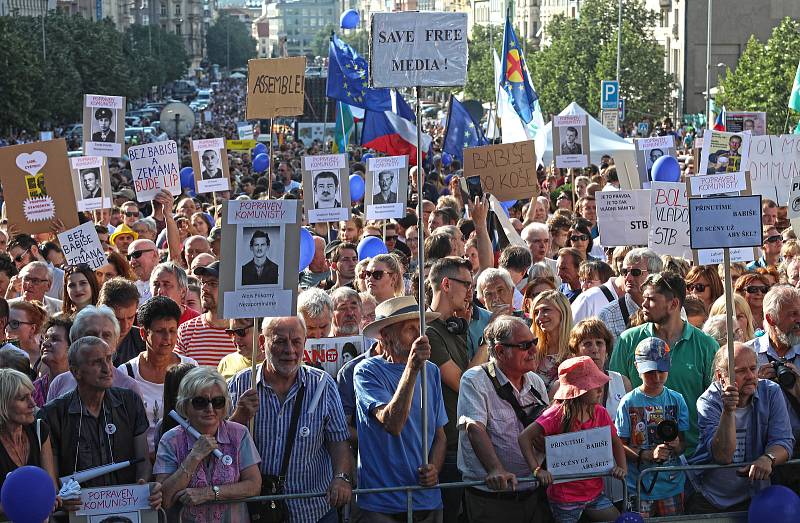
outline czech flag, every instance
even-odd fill
[[[726,120],[726,111],[723,105],[721,112],[718,114],[714,123],[713,130],[718,131],[726,131],[725,118]]]
[[[399,155],[408,155],[410,165],[416,165],[417,144],[417,126],[414,112],[401,96],[392,90],[392,110],[380,112],[365,110],[365,117],[361,145],[392,156]],[[422,144],[423,158],[430,147],[433,139],[428,135],[422,132]]]

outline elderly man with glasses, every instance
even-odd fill
[[[159,262],[159,257],[157,248],[155,243],[150,240],[143,239],[134,241],[128,246],[127,257],[130,265],[137,277],[136,284],[140,294],[140,305],[147,301],[152,295],[150,287],[150,278],[153,270]]]
[[[20,272],[19,276],[21,280],[22,292],[20,297],[9,300],[9,305],[18,301],[25,301],[30,302],[37,301],[43,304],[49,315],[55,315],[62,311],[62,301],[47,295],[52,283],[52,270],[45,262],[39,261],[34,261],[24,266]]]

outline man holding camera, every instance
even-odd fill
[[[756,352],[758,369],[758,378],[772,380],[780,385],[785,399],[792,431],[796,441],[800,435],[800,380],[798,380],[798,359],[800,340],[800,289],[788,286],[775,286],[766,295],[763,301],[766,334],[746,343]],[[775,482],[786,485],[796,491],[800,490],[800,467],[790,464],[780,470]],[[800,451],[795,447],[792,457],[800,457]]]

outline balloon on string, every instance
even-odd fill
[[[517,200],[510,200],[508,201],[500,202],[501,206],[505,211],[508,216],[510,216],[510,210],[517,202]]]
[[[362,155],[362,163],[367,164],[368,160],[374,157],[375,156],[371,153],[367,153]]]
[[[269,166],[269,159],[268,154],[262,153],[256,156],[253,160],[253,168],[256,172],[261,173],[265,172]]]
[[[652,179],[655,181],[670,182],[676,182],[680,181],[681,170],[677,159],[672,156],[667,155],[663,155],[656,160],[653,164],[651,172]]]
[[[772,485],[756,494],[751,501],[748,512],[748,523],[760,523],[767,520],[771,523],[783,523],[796,522],[800,513],[800,497],[792,490],[787,487],[778,485]]]
[[[360,20],[359,12],[353,8],[342,13],[340,20],[340,25],[342,29],[353,29],[357,27]]]
[[[453,159],[452,155],[446,152],[443,152],[441,157],[442,163],[442,165],[446,167],[450,165],[451,164]]]
[[[0,493],[0,500],[7,518],[16,523],[40,523],[46,521],[52,510],[56,497],[55,487],[48,473],[41,468],[34,466],[22,466],[9,473],[6,477]]]
[[[387,254],[388,250],[382,239],[376,236],[367,236],[362,239],[357,246],[357,250],[359,261],[366,259],[371,258],[380,254]]]
[[[306,228],[300,228],[300,245],[299,268],[299,272],[303,272],[310,264],[315,253],[315,243],[312,235]]]
[[[350,195],[352,201],[359,201],[363,199],[365,192],[365,183],[363,178],[359,174],[355,173],[350,175],[349,179]]]
[[[254,157],[262,153],[266,154],[268,150],[266,145],[262,142],[258,142],[252,151]]]
[[[453,176],[453,174],[449,174],[444,178],[444,182],[446,186],[449,186],[451,180]]]
[[[193,168],[188,166],[181,169],[179,174],[180,174],[181,189],[189,189],[189,193],[192,198],[195,194],[195,184],[194,173]]]

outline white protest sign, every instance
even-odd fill
[[[61,245],[64,256],[68,265],[77,265],[82,263],[86,263],[94,270],[106,264],[107,258],[104,252],[93,222],[86,222],[77,227],[58,234],[58,238]]]
[[[766,136],[753,136],[751,140],[749,160],[745,167],[751,174],[752,194],[760,194],[774,201],[780,205],[788,201],[791,190],[792,179],[800,176],[800,135],[792,135]]]
[[[367,166],[365,193],[365,202],[366,216],[368,220],[398,218],[406,217],[406,207],[408,179],[408,155],[384,157],[369,158]]]
[[[594,194],[597,200],[597,214],[599,233],[603,246],[609,247],[616,246],[643,246],[648,244],[648,236],[650,216],[650,190],[630,190],[628,191],[599,191]]]
[[[73,187],[78,211],[91,211],[101,209],[110,209],[112,205],[112,190],[108,170],[108,166],[103,157],[97,156],[80,156],[69,159],[73,178]]]
[[[690,241],[692,249],[709,249],[755,247],[762,245],[761,202],[761,195],[748,196],[695,198],[689,198]]]
[[[705,196],[739,192],[747,190],[747,181],[745,172],[733,172],[731,173],[725,173],[709,175],[691,176],[688,179],[691,185],[691,191],[693,196]]]
[[[723,263],[724,256],[723,249],[706,249],[697,251],[698,265],[715,265]],[[736,248],[730,250],[731,262],[752,262],[755,258],[755,250],[752,248]]]
[[[76,512],[77,516],[108,515],[124,513],[150,509],[148,498],[150,494],[150,488],[149,484],[139,485],[120,485],[86,489],[81,487],[81,509]]]
[[[791,190],[789,196],[787,205],[788,207],[788,211],[787,215],[789,219],[797,218],[800,217],[800,177],[792,179],[791,184]]]
[[[371,31],[369,75],[373,87],[429,87],[462,86],[466,84],[467,64],[467,13],[455,12],[396,12],[392,13],[373,13],[371,23]]]
[[[653,181],[650,188],[650,225],[648,239],[648,247],[657,253],[684,257],[691,260],[691,251],[689,245],[689,235],[688,204],[685,184],[678,182],[661,182]]]
[[[553,154],[555,158],[556,168],[581,168],[589,166],[589,144],[590,136],[587,114],[578,114],[576,115],[563,115],[555,116],[552,121],[553,137]]]
[[[181,193],[180,179],[180,164],[178,154],[178,147],[175,141],[163,141],[129,147],[128,152],[136,196],[138,202],[152,201],[157,193],[162,189],[168,189],[173,196]]]
[[[364,352],[364,336],[347,336],[323,338],[312,338],[306,339],[303,360],[306,364],[314,364],[319,366],[333,377],[337,376],[338,372],[346,363]]]
[[[545,452],[548,470],[554,478],[578,474],[585,475],[606,473],[613,469],[615,465],[613,454],[610,426],[606,426],[587,430],[560,434],[545,437]]]
[[[253,125],[248,122],[237,122],[237,133],[240,140],[254,139],[254,134]]]

